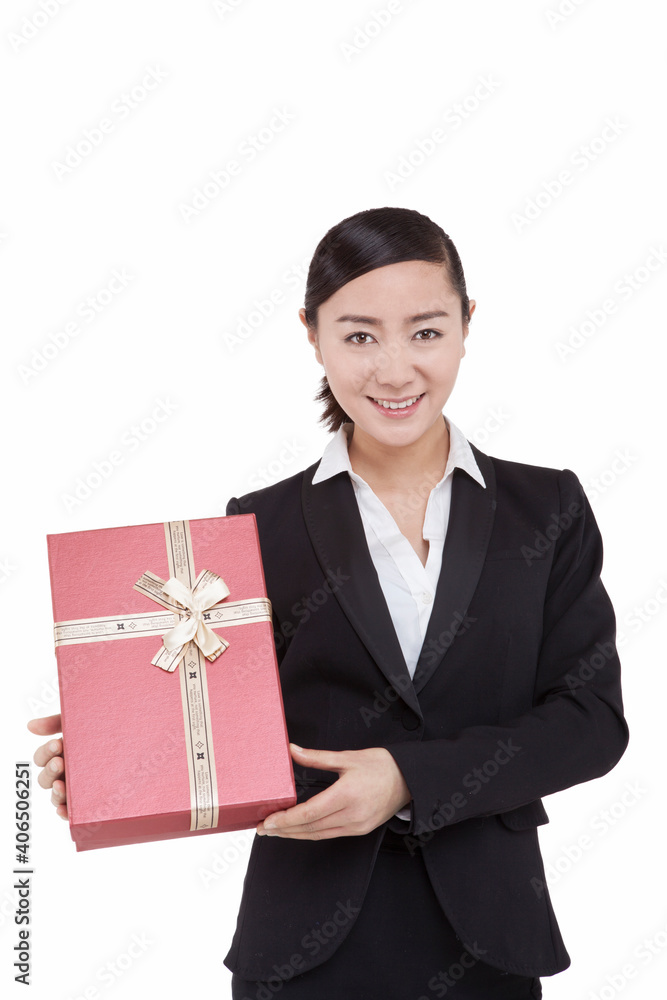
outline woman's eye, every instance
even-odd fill
[[[431,329],[427,329],[416,332],[415,336],[426,341],[434,340],[443,337],[442,333]],[[346,341],[362,346],[371,341],[367,340],[359,341],[353,338],[361,337],[373,339],[371,335],[365,332],[360,331],[345,337]],[[429,334],[433,336],[421,337],[422,334]]]

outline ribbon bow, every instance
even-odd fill
[[[163,645],[151,662],[172,673],[186,654],[189,642],[194,642],[208,660],[213,661],[230,645],[212,630],[205,622],[206,613],[215,607],[229,595],[229,589],[221,577],[209,570],[201,570],[191,590],[174,576],[165,582],[150,571],[145,572],[134,588],[171,610],[182,619],[163,635]]]
[[[230,591],[222,579],[217,576],[214,580],[197,592],[188,588],[175,577],[171,577],[161,590],[168,596],[173,597],[186,611],[186,617],[163,636],[163,644],[168,651],[173,652],[193,640],[208,660],[215,660],[224,650],[228,644],[223,640],[204,623],[203,613],[228,596]]]

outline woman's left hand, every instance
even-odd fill
[[[290,750],[296,763],[303,767],[337,771],[340,778],[326,789],[304,802],[266,817],[257,827],[257,834],[303,839],[317,840],[343,836],[358,836],[366,834],[381,825],[411,800],[411,794],[400,770],[389,751],[382,747],[351,751],[336,751],[301,749],[290,743]]]

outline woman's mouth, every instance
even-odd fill
[[[423,393],[417,396],[409,397],[398,403],[373,397],[367,397],[372,403],[375,409],[380,411],[386,416],[394,419],[407,417],[417,410],[425,393]]]

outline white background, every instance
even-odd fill
[[[0,588],[4,619],[4,822],[0,851],[0,933],[3,981],[13,976],[13,761],[30,759],[41,740],[26,732],[26,720],[58,710],[45,534],[222,514],[228,499],[293,474],[318,459],[327,440],[314,399],[321,372],[296,314],[303,301],[305,266],[326,229],[360,209],[386,205],[416,207],[444,227],[462,255],[470,296],[478,300],[459,380],[446,412],[483,451],[501,458],[574,470],[586,488],[605,542],[603,579],[616,608],[631,745],[614,772],[546,800],[552,823],[539,832],[557,914],[573,962],[569,971],[543,982],[546,998],[656,998],[667,978],[667,914],[664,873],[664,608],[667,597],[667,559],[664,543],[664,361],[665,216],[664,47],[658,5],[647,0],[478,2],[315,3],[309,0],[212,2],[4,0],[0,14],[1,160],[0,249],[4,469]],[[78,853],[33,767],[32,993],[34,1000],[89,996],[135,998],[154,988],[160,996],[229,995],[230,974],[222,964],[234,931],[251,832]],[[183,207],[232,158],[242,166],[224,189],[209,186],[203,208],[186,220]],[[242,152],[249,138],[269,126],[276,108],[293,117],[250,161]],[[123,458],[107,478],[76,502],[67,499],[114,450]],[[60,175],[57,166],[106,117],[113,129]],[[126,952],[135,933],[151,942],[127,968]],[[113,271],[125,272],[127,285],[103,305]],[[91,295],[100,310],[89,323],[79,307]],[[283,300],[264,318],[256,309],[272,295]],[[100,977],[109,962],[125,967],[122,978]],[[559,350],[589,318],[577,348]],[[172,412],[158,424],[150,421],[161,400]],[[446,137],[427,154],[428,138],[437,127]],[[401,157],[413,165],[408,177],[395,181]],[[233,336],[254,311],[248,337]],[[566,169],[572,182],[558,190],[557,177]],[[381,30],[373,13],[392,13]],[[62,335],[76,321],[77,336]]]

